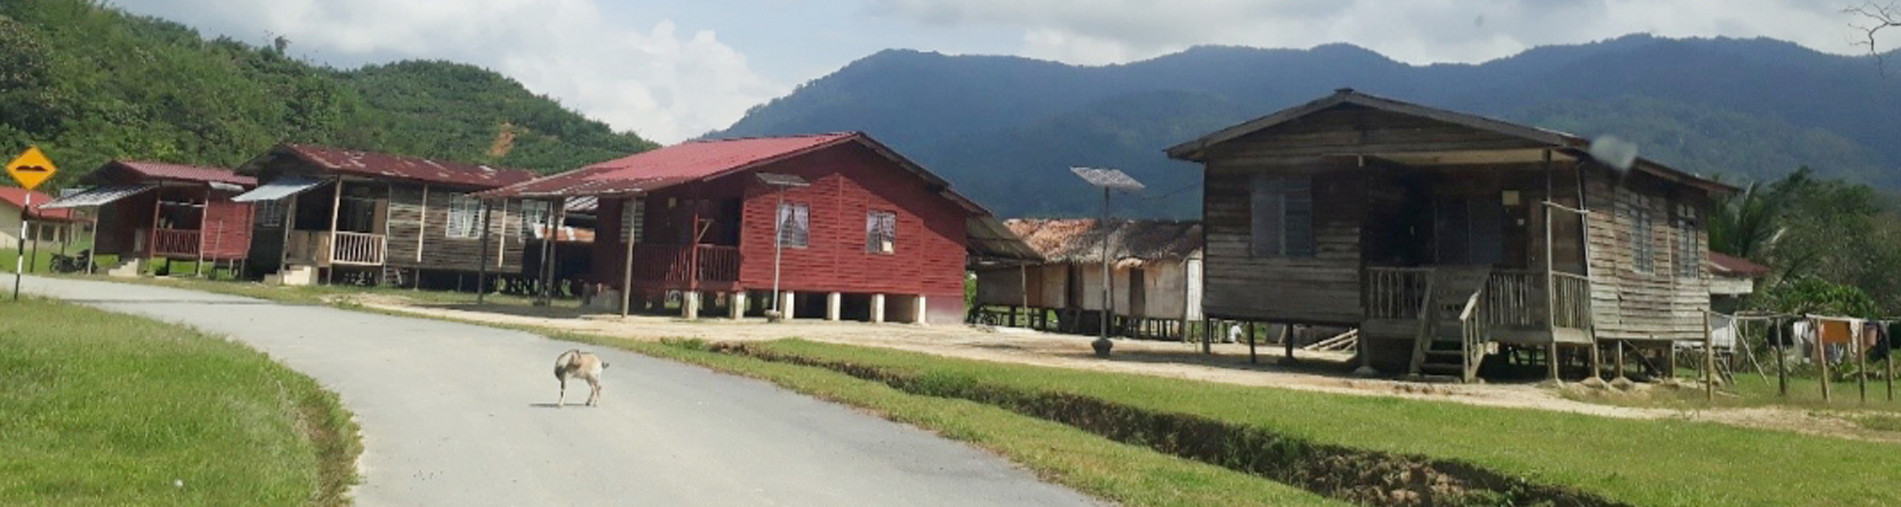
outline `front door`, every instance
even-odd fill
[[[1469,196],[1439,195],[1434,200],[1434,231],[1436,263],[1443,265],[1493,265],[1504,259],[1505,241],[1504,235],[1505,211],[1499,194]]]

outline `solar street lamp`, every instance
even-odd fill
[[[1103,204],[1099,227],[1108,227],[1111,191],[1118,190],[1133,192],[1143,190],[1144,185],[1121,171],[1114,169],[1072,167],[1071,171],[1088,183],[1103,190]],[[1091,344],[1098,357],[1107,357],[1113,345],[1108,336],[1113,307],[1110,286],[1112,275],[1110,264],[1109,241],[1108,230],[1104,229],[1101,248],[1102,262],[1102,314],[1099,338]]]
[[[784,209],[785,192],[787,188],[806,187],[811,184],[797,175],[770,173],[757,173],[758,179],[767,186],[775,188],[778,195],[774,215],[775,225],[773,273],[773,286],[771,298],[772,311],[779,314],[781,319],[785,318],[781,301],[780,283],[781,277],[781,262],[784,239],[783,234],[784,221],[789,217],[780,216]]]

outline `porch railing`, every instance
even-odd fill
[[[198,255],[200,250],[201,236],[199,231],[183,229],[152,229],[150,242],[152,255],[163,257],[188,257]]]
[[[1497,270],[1490,275],[1484,289],[1481,303],[1487,325],[1522,327],[1544,326],[1545,303],[1544,276],[1543,272]]]
[[[693,273],[694,254],[697,249],[698,259],[697,281],[737,282],[741,258],[738,248],[733,246],[701,245],[637,244],[635,248],[634,279],[643,281],[690,282],[689,273]]]
[[[349,232],[340,231],[335,233],[334,242],[334,249],[331,256],[331,261],[335,264],[358,265],[380,265],[384,263],[384,256],[386,249],[385,236],[380,234]]]
[[[1433,272],[1433,268],[1377,267],[1367,267],[1366,274],[1365,310],[1367,318],[1409,320],[1417,318],[1428,293]]]
[[[1477,377],[1477,372],[1486,352],[1485,344],[1488,339],[1490,315],[1487,306],[1483,301],[1490,288],[1470,295],[1459,317],[1462,343],[1461,365],[1462,381],[1470,383]]]
[[[1578,329],[1587,329],[1591,327],[1590,302],[1590,284],[1588,278],[1580,275],[1558,272],[1553,272],[1552,277],[1554,289],[1552,293],[1555,301],[1551,323],[1555,327]]]

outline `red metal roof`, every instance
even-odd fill
[[[0,199],[15,208],[25,207],[27,195],[31,194],[33,205],[32,210],[27,210],[26,217],[35,220],[70,221],[76,220],[71,209],[41,209],[42,206],[53,201],[54,197],[47,194],[35,191],[28,191],[22,188],[14,187],[0,187]]]
[[[493,167],[485,165],[436,160],[374,152],[358,151],[306,145],[285,144],[278,147],[277,151],[290,154],[329,171],[368,176],[489,188],[501,187],[534,179],[535,174],[525,170]]]
[[[858,132],[813,135],[690,141],[588,166],[580,169],[484,193],[483,196],[496,198],[601,195],[622,195],[644,193],[691,181],[708,179],[862,137]]]
[[[1711,268],[1711,272],[1721,275],[1751,277],[1757,277],[1767,274],[1771,268],[1746,259],[1711,251],[1708,258]]]
[[[255,186],[257,182],[254,177],[235,174],[231,169],[141,161],[112,161],[106,167],[120,167],[144,178],[180,181],[229,183],[249,187]]]

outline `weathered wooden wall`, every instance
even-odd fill
[[[477,272],[484,259],[480,234],[472,238],[454,238],[447,235],[450,204],[454,197],[472,192],[469,188],[405,182],[390,182],[386,228],[388,249],[385,259],[390,266],[415,269]],[[489,272],[515,273],[521,270],[522,249],[526,243],[521,234],[520,202],[493,202],[490,211],[488,265]]]
[[[1692,340],[1702,338],[1702,311],[1709,306],[1709,281],[1701,268],[1696,277],[1682,277],[1675,272],[1676,240],[1673,209],[1679,204],[1688,204],[1697,210],[1696,251],[1707,252],[1707,225],[1703,220],[1710,209],[1709,200],[1688,192],[1672,192],[1655,180],[1639,176],[1623,177],[1602,169],[1586,171],[1587,204],[1591,212],[1590,256],[1594,323],[1598,339],[1637,340]],[[1638,194],[1650,196],[1655,268],[1649,273],[1638,272],[1634,263],[1635,228],[1627,211],[1635,205]]]
[[[1334,324],[1357,324],[1360,319],[1360,234],[1363,172],[1355,168],[1316,160],[1304,163],[1282,164],[1211,161],[1204,172],[1205,282],[1205,312],[1212,318]],[[1312,177],[1315,254],[1312,258],[1258,257],[1251,253],[1250,181],[1255,174]]]

